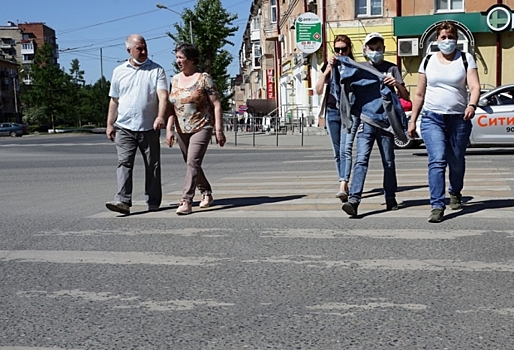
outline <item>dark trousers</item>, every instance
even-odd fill
[[[160,206],[162,198],[161,176],[160,157],[160,131],[153,130],[141,132],[132,131],[125,129],[117,128],[116,133],[115,142],[118,155],[117,180],[118,184],[118,190],[114,198],[115,201],[120,201],[132,206],[133,176],[134,161],[138,148],[143,157],[145,168],[145,195],[147,204]]]

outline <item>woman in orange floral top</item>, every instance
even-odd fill
[[[223,147],[226,141],[223,129],[222,111],[218,91],[210,74],[200,72],[197,66],[199,59],[200,52],[194,45],[186,43],[180,45],[175,49],[176,57],[176,62],[181,72],[172,78],[169,100],[173,108],[167,124],[166,133],[166,142],[171,147],[175,139],[176,130],[177,140],[187,166],[186,176],[181,200],[176,213],[180,215],[186,215],[192,213],[192,205],[196,186],[200,190],[202,197],[200,204],[201,209],[208,207],[213,203],[212,189],[201,167],[204,156],[211,139],[214,127],[218,144]]]

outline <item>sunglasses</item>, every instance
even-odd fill
[[[346,53],[348,52],[348,48],[347,46],[345,47],[334,47],[334,52],[337,53]]]

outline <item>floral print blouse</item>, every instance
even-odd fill
[[[196,83],[191,86],[186,88],[182,88],[178,86],[178,80],[177,76],[173,77],[171,83],[171,90],[169,94],[169,101],[175,108],[176,117],[175,120],[175,128],[178,133],[194,133],[205,128],[213,128],[215,120],[214,108],[209,96],[219,93],[211,76],[207,73],[202,73]]]

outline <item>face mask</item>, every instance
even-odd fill
[[[450,39],[444,39],[446,40],[439,41],[437,45],[438,45],[439,50],[444,54],[450,54],[454,52],[456,47],[456,40]]]
[[[384,55],[383,51],[369,51],[367,52],[367,56],[374,64],[381,62],[383,59]]]
[[[140,66],[144,64],[148,59],[149,58],[145,59],[145,61],[141,62],[137,61],[133,56],[132,58],[133,62],[134,62],[138,65]]]

